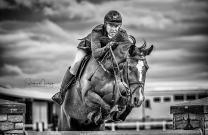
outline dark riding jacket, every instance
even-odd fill
[[[106,44],[102,43],[101,44],[100,38],[104,36],[108,37],[108,35],[104,24],[99,24],[101,25],[96,26],[88,36],[82,39],[82,40],[78,46],[78,48],[83,49],[85,50],[87,54],[91,54],[91,52],[93,56],[96,60],[97,59],[103,56],[107,50]],[[127,37],[128,37],[127,33],[124,29],[120,28],[119,27],[119,31],[118,31],[122,36]],[[110,39],[113,40],[113,39],[114,38]]]

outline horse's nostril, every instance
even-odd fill
[[[136,97],[134,97],[134,103],[136,103],[137,104],[139,99]]]
[[[123,96],[127,96],[127,92],[122,92],[121,95]]]

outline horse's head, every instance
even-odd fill
[[[135,107],[140,107],[145,98],[144,95],[144,88],[146,76],[146,73],[149,67],[146,60],[146,56],[150,54],[153,49],[153,44],[150,48],[146,48],[146,42],[144,39],[144,43],[142,47],[136,47],[135,45],[136,41],[134,37],[131,36],[132,39],[134,43],[133,44],[130,48],[129,50],[129,54],[127,58],[126,74],[127,78],[128,79],[126,79],[130,89],[131,93],[131,104]]]
[[[133,41],[133,43],[127,38],[123,36],[118,34],[114,39],[115,42],[119,44],[113,51],[110,52],[107,58],[104,62],[107,69],[118,67],[121,69],[120,67],[127,67],[123,70],[124,72],[124,78],[125,82],[127,82],[131,91],[131,104],[136,107],[138,107],[141,105],[145,98],[144,97],[144,87],[146,75],[146,73],[148,69],[149,68],[146,60],[146,56],[150,54],[153,49],[153,44],[150,48],[146,48],[146,40],[143,45],[144,46],[138,47],[136,47],[136,41],[134,37],[130,35],[130,37]],[[126,60],[127,66],[123,66],[123,65]]]

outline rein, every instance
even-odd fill
[[[112,64],[114,59],[114,61],[115,61],[117,69],[118,69],[118,73],[121,79],[121,81],[124,86],[124,87],[127,89],[125,90],[130,89],[126,87],[128,86],[124,85],[123,80],[123,76],[121,74],[119,66],[113,51],[111,45],[110,47],[110,51],[112,55],[112,59],[113,57]],[[119,96],[122,96],[120,90],[118,86],[119,86],[118,81],[118,79],[116,75],[115,67],[113,66],[114,75],[115,79],[115,83],[117,87],[119,94]],[[115,100],[115,86],[113,89],[113,94],[111,102],[111,104],[114,104]]]
[[[112,62],[113,64],[113,60],[114,60],[116,64],[116,68],[118,69],[118,75],[121,79],[121,82],[126,89],[127,99],[131,100],[132,96],[132,94],[135,92],[136,88],[132,93],[131,90],[130,86],[135,84],[139,84],[138,88],[139,87],[144,87],[144,82],[138,81],[140,82],[134,81],[136,82],[129,82],[128,79],[128,68],[127,70],[127,85],[124,81],[123,75],[121,75],[120,69],[117,61],[111,46],[110,47],[109,49],[104,56],[101,61],[98,61],[99,65],[97,67],[94,71],[90,78],[87,80],[91,81],[92,76],[94,75],[100,65],[104,71],[108,73],[110,73],[110,71],[105,68],[102,63],[104,59],[105,59],[109,52],[112,54]],[[116,76],[116,73],[114,65],[113,68],[114,73],[113,75],[115,79],[115,83],[114,87],[113,88],[113,94],[111,102],[111,104],[114,104],[115,100],[115,89],[116,89],[115,85],[117,86],[117,88],[119,92],[119,96],[122,96],[119,88],[118,79]],[[145,58],[137,58],[129,57],[129,56],[125,59],[141,60],[145,60]],[[127,69],[128,67],[128,63],[126,61],[127,65]]]
[[[123,80],[121,75],[120,70],[118,63],[114,54],[111,45],[108,51],[107,51],[101,61],[98,61],[99,64],[96,68],[93,73],[88,80],[91,81],[92,78],[95,73],[99,67],[100,65],[104,71],[110,74],[111,74],[110,71],[109,71],[104,67],[102,63],[103,61],[106,57],[109,52],[111,52],[113,58],[115,62],[118,69],[119,75],[121,78],[121,82],[123,83]],[[116,73],[114,65],[113,67],[114,75],[113,75],[115,79],[115,83],[119,91],[119,96],[122,96],[120,90],[118,86],[118,78],[116,77]],[[114,98],[115,100],[115,86],[114,84],[113,90],[113,94],[111,102],[112,105],[115,101]],[[127,86],[123,84],[125,86],[126,89]]]
[[[88,80],[91,81],[92,76],[94,75],[99,66],[101,66],[104,71],[108,73],[110,73],[110,71],[109,71],[104,67],[102,63],[103,61],[106,57],[109,52],[111,52],[112,56],[113,59],[112,62],[113,64],[113,60],[115,61],[117,69],[118,69],[118,73],[121,79],[121,81],[124,87],[126,88],[127,96],[131,96],[131,93],[129,88],[124,81],[123,76],[121,74],[119,66],[113,51],[111,45],[109,49],[104,56],[101,61],[98,61],[99,64],[91,76]],[[114,73],[113,75],[115,79],[115,85],[114,85],[113,90],[113,94],[111,102],[113,104],[115,101],[115,88],[116,90],[115,86],[116,85],[118,89],[119,93],[119,96],[122,96],[120,90],[118,86],[119,86],[118,81],[118,77],[117,79],[116,75],[117,77],[114,65],[113,68]]]
[[[105,54],[101,61],[97,61],[99,64],[96,68],[92,74],[89,78],[88,80],[91,81],[92,78],[95,73],[99,67],[100,65],[104,71],[108,73],[110,73],[103,65],[102,63],[103,61],[106,57],[109,52],[109,49]]]

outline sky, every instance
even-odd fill
[[[150,67],[147,73],[145,88],[148,90],[167,88],[208,88],[208,2],[207,0],[98,0],[32,0],[0,0],[0,92],[9,93],[15,93],[19,94],[25,92],[29,94],[28,91],[33,92],[34,95],[43,95],[48,92],[48,98],[59,90],[60,85],[66,70],[73,62],[79,41],[83,37],[87,36],[95,26],[103,23],[103,19],[106,13],[111,10],[116,10],[121,13],[123,21],[122,28],[126,30],[129,35],[133,35],[137,40],[137,46],[141,46],[143,42],[142,37],[147,41],[147,46],[154,45],[154,51],[146,58]],[[29,82],[41,83],[41,86],[37,84],[30,84]]]

